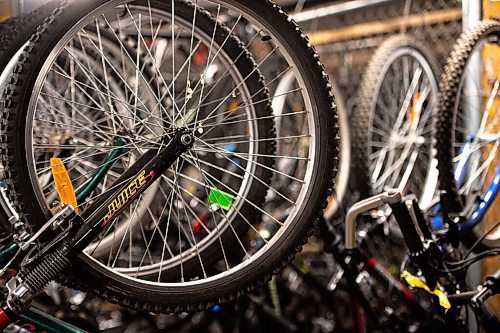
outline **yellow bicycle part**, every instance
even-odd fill
[[[69,175],[61,159],[59,158],[51,158],[50,161],[53,176],[56,188],[59,196],[61,200],[64,204],[72,205],[76,213],[78,213],[77,198]]]

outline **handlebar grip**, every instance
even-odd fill
[[[392,212],[395,217],[398,224],[403,235],[404,240],[409,250],[410,254],[417,254],[421,253],[424,249],[424,245],[420,236],[414,224],[408,208],[404,202],[399,203],[391,204]]]
[[[491,275],[486,278],[486,282],[487,282],[489,287],[494,295],[500,293],[500,269],[498,269],[495,273]]]

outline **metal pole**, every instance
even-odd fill
[[[481,18],[481,0],[462,0],[463,18],[463,29],[464,31],[474,26],[478,23]]]
[[[25,0],[12,0],[10,1],[11,15],[12,17],[16,17],[20,15],[21,11],[20,10],[20,4]]]
[[[481,20],[481,0],[462,0],[463,18],[462,22],[463,32],[475,26]],[[481,55],[477,53],[474,53],[469,61],[469,65],[472,69],[465,78],[464,86],[466,91],[475,91],[476,87],[475,83],[479,82],[482,71]],[[475,133],[475,130],[479,127],[480,119],[480,115],[473,112],[466,114],[466,129],[467,133]],[[475,264],[470,267],[467,275],[468,279],[475,285],[480,284],[481,278],[481,267],[479,264]],[[479,110],[481,105],[481,101],[478,94],[472,94],[468,96],[463,96],[470,110]],[[471,332],[476,332],[478,331],[475,324],[471,322],[469,328]],[[472,318],[475,314],[468,308],[468,316]]]
[[[296,22],[303,22],[315,19],[329,16],[347,12],[362,8],[370,7],[376,5],[394,1],[395,0],[354,0],[345,3],[337,4],[330,5],[315,9],[306,10],[299,13],[290,15]]]

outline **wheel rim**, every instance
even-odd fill
[[[479,200],[486,192],[499,163],[500,127],[499,105],[500,95],[500,72],[496,65],[499,59],[500,46],[498,42],[498,36],[491,36],[476,45],[471,53],[462,75],[455,101],[452,128],[452,164],[455,168],[455,179],[459,195],[464,197],[467,201],[466,206]],[[500,227],[496,226],[485,236],[485,240],[496,244],[500,238]],[[478,227],[480,233],[488,230],[481,223]],[[492,210],[498,201],[498,197],[493,199]]]
[[[302,122],[304,125],[302,129],[305,134],[300,135],[300,137],[290,137],[276,138],[280,146],[279,139],[287,139],[299,141],[307,141],[296,145],[301,147],[296,148],[297,152],[293,157],[300,161],[304,168],[300,168],[300,179],[280,171],[278,166],[273,171],[274,173],[284,177],[293,178],[294,182],[305,184],[299,188],[292,191],[294,196],[292,200],[288,198],[282,198],[291,202],[288,214],[280,220],[274,216],[273,209],[274,203],[267,200],[262,211],[262,215],[280,225],[279,230],[268,236],[263,236],[260,234],[261,230],[255,230],[254,240],[261,239],[266,244],[260,249],[253,244],[254,253],[247,253],[251,260],[246,260],[238,264],[211,276],[206,275],[198,281],[185,282],[182,277],[180,283],[169,283],[157,281],[141,280],[141,283],[164,285],[195,284],[218,279],[222,276],[226,277],[232,273],[253,262],[265,252],[265,248],[276,245],[276,243],[285,232],[287,224],[291,224],[298,223],[300,213],[298,207],[300,207],[310,189],[308,185],[312,176],[313,166],[318,156],[316,153],[315,128],[314,124],[317,120],[310,110],[314,109],[309,97],[309,93],[303,89],[305,85],[299,70],[297,69],[292,56],[288,53],[283,52],[279,55],[295,66],[290,65],[285,71],[292,70],[296,75],[297,84],[302,88],[299,89],[304,105],[303,111],[294,110],[292,114],[286,114],[291,117],[298,117],[303,118]],[[95,267],[99,267],[107,269],[104,264],[89,257],[84,259]],[[127,279],[132,279],[141,278],[136,274],[132,277],[119,270],[113,270],[113,274],[117,274]],[[279,165],[279,160],[285,160],[293,156],[272,156],[278,160],[275,165]],[[232,7],[233,10],[241,10],[237,7]],[[276,44],[280,45],[282,41],[277,41]],[[276,191],[277,196],[283,196]],[[276,52],[277,48],[270,51]],[[114,3],[122,2],[124,1],[115,1]],[[223,153],[221,150],[216,152]],[[242,243],[238,244],[243,247]]]
[[[432,156],[431,152],[432,142],[432,120],[438,89],[436,79],[431,67],[423,55],[409,46],[395,50],[387,60],[381,72],[376,89],[377,93],[372,103],[372,108],[369,131],[369,159],[372,187],[376,193],[381,193],[386,188],[396,188],[401,191],[414,193],[418,196],[422,195],[427,182],[432,180],[427,175],[426,166],[431,164]],[[390,110],[397,110],[394,114]],[[391,96],[397,96],[396,100]]]

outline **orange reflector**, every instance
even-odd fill
[[[238,109],[239,103],[237,100],[235,100],[231,102],[228,108],[228,112],[233,112]]]
[[[56,188],[58,193],[61,200],[64,204],[72,205],[74,208],[76,213],[78,213],[77,201],[76,196],[71,180],[67,171],[61,159],[59,158],[51,158],[50,161],[53,176]]]
[[[416,114],[421,112],[421,105],[419,105],[422,94],[421,92],[417,92],[417,93],[414,97],[410,112],[410,120],[409,118],[410,125],[412,125],[415,118]]]

